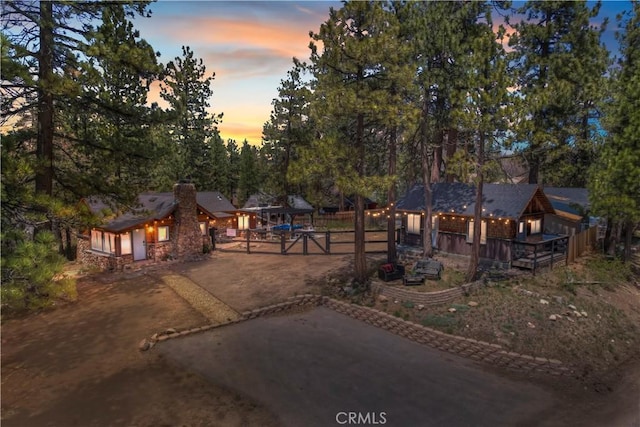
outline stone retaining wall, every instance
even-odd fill
[[[348,303],[323,296],[307,294],[289,298],[284,302],[249,311],[243,312],[241,318],[219,324],[214,324],[182,331],[178,331],[171,329],[152,336],[150,341],[144,340],[140,345],[140,350],[147,350],[159,342],[237,323],[264,316],[287,312],[302,308],[310,308],[321,305],[343,314],[404,337],[421,344],[425,344],[438,349],[477,361],[526,373],[542,373],[558,376],[571,376],[573,371],[559,360],[530,356],[504,350],[500,345],[447,334],[418,324],[412,323],[386,313],[371,308]]]
[[[480,280],[478,281],[469,283],[458,287],[440,291],[430,292],[419,292],[404,288],[387,286],[381,283],[376,283],[372,285],[372,290],[382,295],[402,301],[410,301],[416,304],[422,304],[428,306],[442,304],[451,301],[468,294],[484,286],[484,281]]]

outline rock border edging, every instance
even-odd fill
[[[154,334],[149,340],[145,339],[141,342],[139,347],[141,351],[148,350],[160,342],[238,323],[264,316],[288,312],[296,308],[309,308],[321,305],[353,318],[383,329],[421,344],[425,344],[437,349],[477,361],[488,363],[492,365],[526,373],[542,373],[557,376],[573,376],[572,369],[559,360],[532,356],[504,350],[500,345],[463,337],[448,334],[411,322],[372,308],[344,302],[325,296],[306,294],[288,298],[287,301],[244,312],[239,319],[188,329],[179,332],[173,329],[169,329],[159,334]]]

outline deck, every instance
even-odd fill
[[[552,269],[554,264],[562,263],[566,263],[567,259],[567,253],[568,235],[537,242],[513,242],[514,254],[517,254],[511,263],[512,267],[522,268],[532,270],[535,275],[536,268],[549,266]]]

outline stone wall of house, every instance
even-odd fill
[[[92,250],[89,236],[79,234],[77,242],[77,262],[84,265],[94,266],[103,271],[120,271],[124,269],[126,265],[133,263],[133,255],[131,254],[118,257],[111,254],[102,253]]]
[[[174,184],[174,196],[177,204],[177,208],[175,212],[175,236],[173,248],[173,255],[176,260],[193,259],[201,256],[203,248],[201,243],[203,242],[198,220],[197,212],[196,189],[193,183],[180,183]]]

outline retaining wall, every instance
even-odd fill
[[[410,301],[416,304],[422,304],[428,306],[433,305],[437,305],[452,301],[460,297],[471,293],[484,286],[484,281],[481,280],[469,283],[458,287],[440,291],[430,292],[419,292],[408,289],[397,287],[387,286],[381,283],[375,283],[371,286],[373,291],[385,296],[403,301]]]

